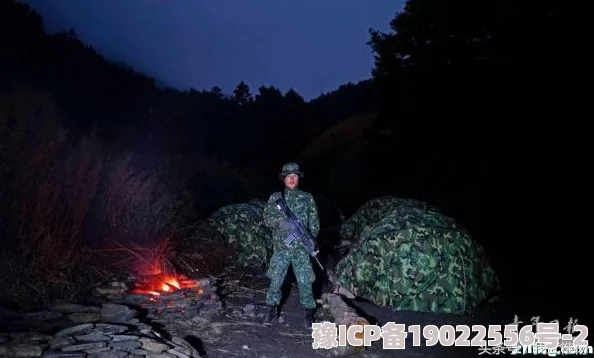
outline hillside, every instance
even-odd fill
[[[322,160],[322,156],[326,160],[331,159],[327,157],[334,155],[347,154],[351,152],[364,150],[366,138],[366,133],[376,116],[376,114],[367,114],[359,116],[345,119],[326,130],[307,145],[302,153],[301,160],[307,162],[315,158]]]
[[[271,85],[251,90],[240,81],[233,93],[225,94],[218,88],[183,91],[159,87],[154,79],[124,64],[112,62],[79,40],[74,30],[49,35],[45,32],[42,18],[28,6],[11,0],[4,0],[0,5],[0,39],[6,44],[0,64],[0,88],[8,92],[13,85],[27,86],[37,91],[51,92],[53,100],[60,110],[64,125],[72,129],[86,131],[93,128],[100,138],[122,148],[141,150],[153,147],[172,153],[186,152],[196,153],[239,164],[246,163],[246,157],[255,157],[251,164],[259,167],[273,163],[277,166],[285,158],[295,156],[311,136],[345,117],[370,109],[372,103],[358,98],[369,98],[369,80],[358,84],[346,84],[307,103],[293,90],[282,93]],[[271,142],[270,146],[280,146],[274,153],[255,151],[254,143],[282,136],[283,145]],[[279,122],[294,122],[295,126],[290,133],[283,133]],[[230,142],[234,149],[229,152]]]

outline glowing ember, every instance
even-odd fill
[[[198,288],[198,293],[201,293],[200,286],[196,280],[189,279],[183,275],[164,275],[160,274],[158,275],[149,275],[142,277],[139,281],[135,283],[135,287],[129,291],[129,293],[138,294],[145,294],[155,296],[159,296],[164,292],[170,293],[182,288]]]
[[[181,288],[180,287],[180,285],[178,281],[175,277],[171,277],[167,279],[166,279],[164,283],[162,285],[162,291],[170,292],[170,291]]]
[[[162,319],[169,320],[186,319],[198,316],[210,318],[221,312],[222,303],[218,296],[216,284],[209,278],[192,279],[186,276],[170,272],[157,274],[137,274],[132,282],[132,286],[127,286],[127,282],[115,281],[108,284],[95,292],[114,303],[135,305],[147,310],[147,317],[151,319]],[[114,294],[114,287],[120,287],[118,291]]]

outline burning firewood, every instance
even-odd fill
[[[194,317],[198,315],[209,316],[215,314],[222,308],[222,304],[218,297],[214,283],[209,279],[195,279],[177,272],[177,268],[169,261],[172,253],[172,242],[166,238],[161,240],[153,247],[142,247],[137,245],[115,242],[113,247],[105,251],[114,256],[126,256],[115,264],[122,271],[135,275],[127,284],[112,284],[95,288],[96,295],[115,303],[136,305],[147,309],[151,318],[162,319],[177,319]]]
[[[95,293],[115,303],[135,305],[147,309],[151,318],[160,319],[187,319],[197,316],[210,317],[222,309],[222,303],[219,298],[214,283],[209,279],[191,279],[184,275],[165,275],[148,275],[136,279],[130,289],[116,295],[110,286],[96,288]]]

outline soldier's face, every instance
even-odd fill
[[[284,178],[284,182],[287,188],[294,189],[298,184],[299,178],[297,174],[290,174]]]

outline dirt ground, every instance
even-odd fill
[[[267,280],[262,277],[245,277],[242,283],[225,285],[221,297],[224,302],[224,310],[220,316],[212,320],[208,331],[196,332],[196,337],[202,337],[200,343],[204,356],[212,358],[233,357],[284,358],[329,357],[337,356],[337,350],[313,349],[312,331],[302,328],[302,312],[298,301],[299,295],[296,283],[289,277],[285,283],[285,301],[282,308],[280,322],[273,325],[266,325],[261,322],[266,311],[265,302]],[[388,322],[403,323],[408,326],[415,324],[423,326],[430,324],[441,326],[445,324],[462,324],[466,325],[477,324],[502,323],[487,316],[473,318],[439,314],[414,312],[397,312],[366,302],[351,302],[352,306],[372,324],[382,325]],[[414,346],[410,333],[406,341],[406,348],[402,350],[383,349],[381,339],[372,343],[372,347],[368,347],[363,351],[349,355],[369,358],[382,357],[434,357],[438,358],[457,357],[476,357],[480,353],[478,347],[445,347],[438,344],[430,347],[422,345],[418,347]],[[315,322],[328,321],[333,322],[327,309],[319,308],[315,315]],[[322,292],[327,291],[325,287]]]

